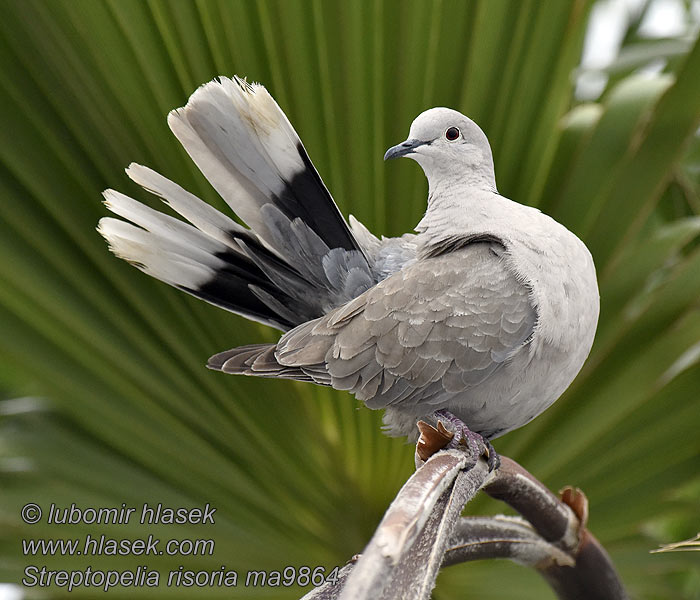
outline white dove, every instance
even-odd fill
[[[491,149],[484,133],[472,120],[449,108],[433,108],[420,114],[411,125],[409,139],[386,152],[385,159],[408,156],[420,164],[430,184],[427,209],[414,234],[378,239],[351,216],[348,226],[311,162],[300,139],[282,111],[262,85],[221,77],[197,89],[184,107],[168,114],[170,128],[210,183],[249,229],[242,226],[150,168],[132,163],[126,171],[132,180],[160,197],[189,223],[152,209],[112,189],[104,192],[107,208],[131,223],[105,216],[97,227],[115,254],[150,275],[213,304],[285,332],[276,344],[253,344],[232,349],[210,357],[208,367],[228,373],[296,379],[350,391],[370,409],[385,409],[384,420],[389,435],[415,437],[417,420],[445,418],[459,434],[455,440],[482,443],[490,450],[490,440],[527,423],[551,405],[566,389],[582,367],[593,342],[599,311],[599,296],[593,259],[586,247],[571,231],[536,209],[513,202],[497,193]]]

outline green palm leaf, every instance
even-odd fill
[[[181,564],[196,569],[282,569],[288,565],[335,566],[362,549],[391,499],[413,468],[412,448],[380,435],[381,415],[361,408],[348,395],[301,384],[222,377],[202,367],[210,354],[242,343],[274,339],[275,333],[169,289],[112,257],[94,228],[104,211],[100,191],[111,186],[153,203],[124,177],[123,168],[133,161],[149,165],[220,208],[224,206],[169,133],[164,116],[214,75],[237,73],[265,83],[294,124],[344,214],[353,213],[377,234],[396,235],[412,229],[424,210],[426,185],[416,166],[381,163],[382,151],[403,138],[412,119],[427,106],[450,105],[472,116],[487,132],[494,148],[499,186],[504,195],[541,207],[582,236],[594,253],[601,283],[602,311],[597,341],[586,367],[562,400],[533,423],[497,442],[499,451],[512,456],[554,489],[568,483],[583,487],[591,501],[591,529],[607,547],[636,598],[697,597],[697,563],[692,553],[648,554],[658,544],[691,538],[698,528],[699,462],[697,391],[700,387],[700,220],[700,145],[693,136],[700,122],[700,45],[674,45],[672,69],[656,77],[621,78],[596,104],[575,105],[571,90],[591,3],[490,0],[417,2],[0,0],[0,388],[5,398],[27,397],[0,403],[0,582],[18,582],[27,563],[66,569],[85,568],[81,556],[28,558],[20,553],[20,538],[82,536],[95,530],[89,526],[23,525],[18,514],[23,505],[135,506],[148,502],[175,506],[214,505],[217,524],[146,528],[135,523],[103,528],[113,537],[213,538],[217,546],[213,556],[94,559],[94,568],[127,568],[144,563],[164,574]],[[439,579],[436,598],[468,592],[486,598],[541,598],[551,594],[533,573],[512,565],[484,563],[448,568]],[[161,585],[157,588],[114,588],[111,598],[141,595],[231,597],[232,590],[216,586],[195,590]],[[242,597],[300,597],[302,588],[243,588],[234,591]],[[469,510],[501,511],[484,499]],[[71,592],[93,598],[90,588]]]

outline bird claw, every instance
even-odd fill
[[[459,419],[447,411],[435,411],[436,427],[422,420],[416,423],[420,433],[416,447],[417,467],[423,462],[427,461],[432,455],[445,448],[450,449],[456,449],[468,446],[473,457],[485,456],[490,473],[500,466],[500,457],[489,441],[479,434],[472,431]],[[443,419],[447,422],[454,431],[447,429],[443,423]]]
[[[416,450],[417,455],[423,463],[434,454],[447,446],[454,439],[454,433],[447,430],[441,421],[437,421],[437,428],[422,420],[417,422],[417,426],[420,432],[420,436],[417,443]]]
[[[499,468],[501,463],[500,456],[496,451],[489,440],[482,438],[485,446],[486,446],[487,457],[487,462],[489,473]]]
[[[453,438],[443,447],[452,448],[456,448],[468,446],[473,456],[476,459],[481,456],[485,456],[489,471],[492,472],[500,466],[500,457],[493,447],[489,440],[477,433],[470,430],[467,425],[458,418],[448,411],[444,410],[435,411],[435,415],[438,420],[438,428],[442,425],[441,419],[445,419],[454,431],[452,433]]]

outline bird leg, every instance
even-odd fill
[[[500,458],[488,439],[477,433],[470,430],[464,422],[447,410],[443,409],[434,412],[435,418],[439,421],[446,421],[449,429],[455,436],[446,444],[445,448],[458,448],[462,446],[468,446],[475,458],[485,455],[490,472],[500,466]]]

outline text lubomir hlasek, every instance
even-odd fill
[[[80,508],[73,503],[68,507],[59,507],[54,504],[50,506],[47,518],[47,524],[75,524],[79,523],[92,524],[128,524],[132,518],[138,518],[139,524],[215,524],[214,514],[217,510],[208,503],[202,508],[197,507],[187,508],[183,507],[175,508],[164,506],[160,503],[152,506],[147,503],[143,504],[139,510],[135,507],[129,507],[123,502],[120,507]]]

